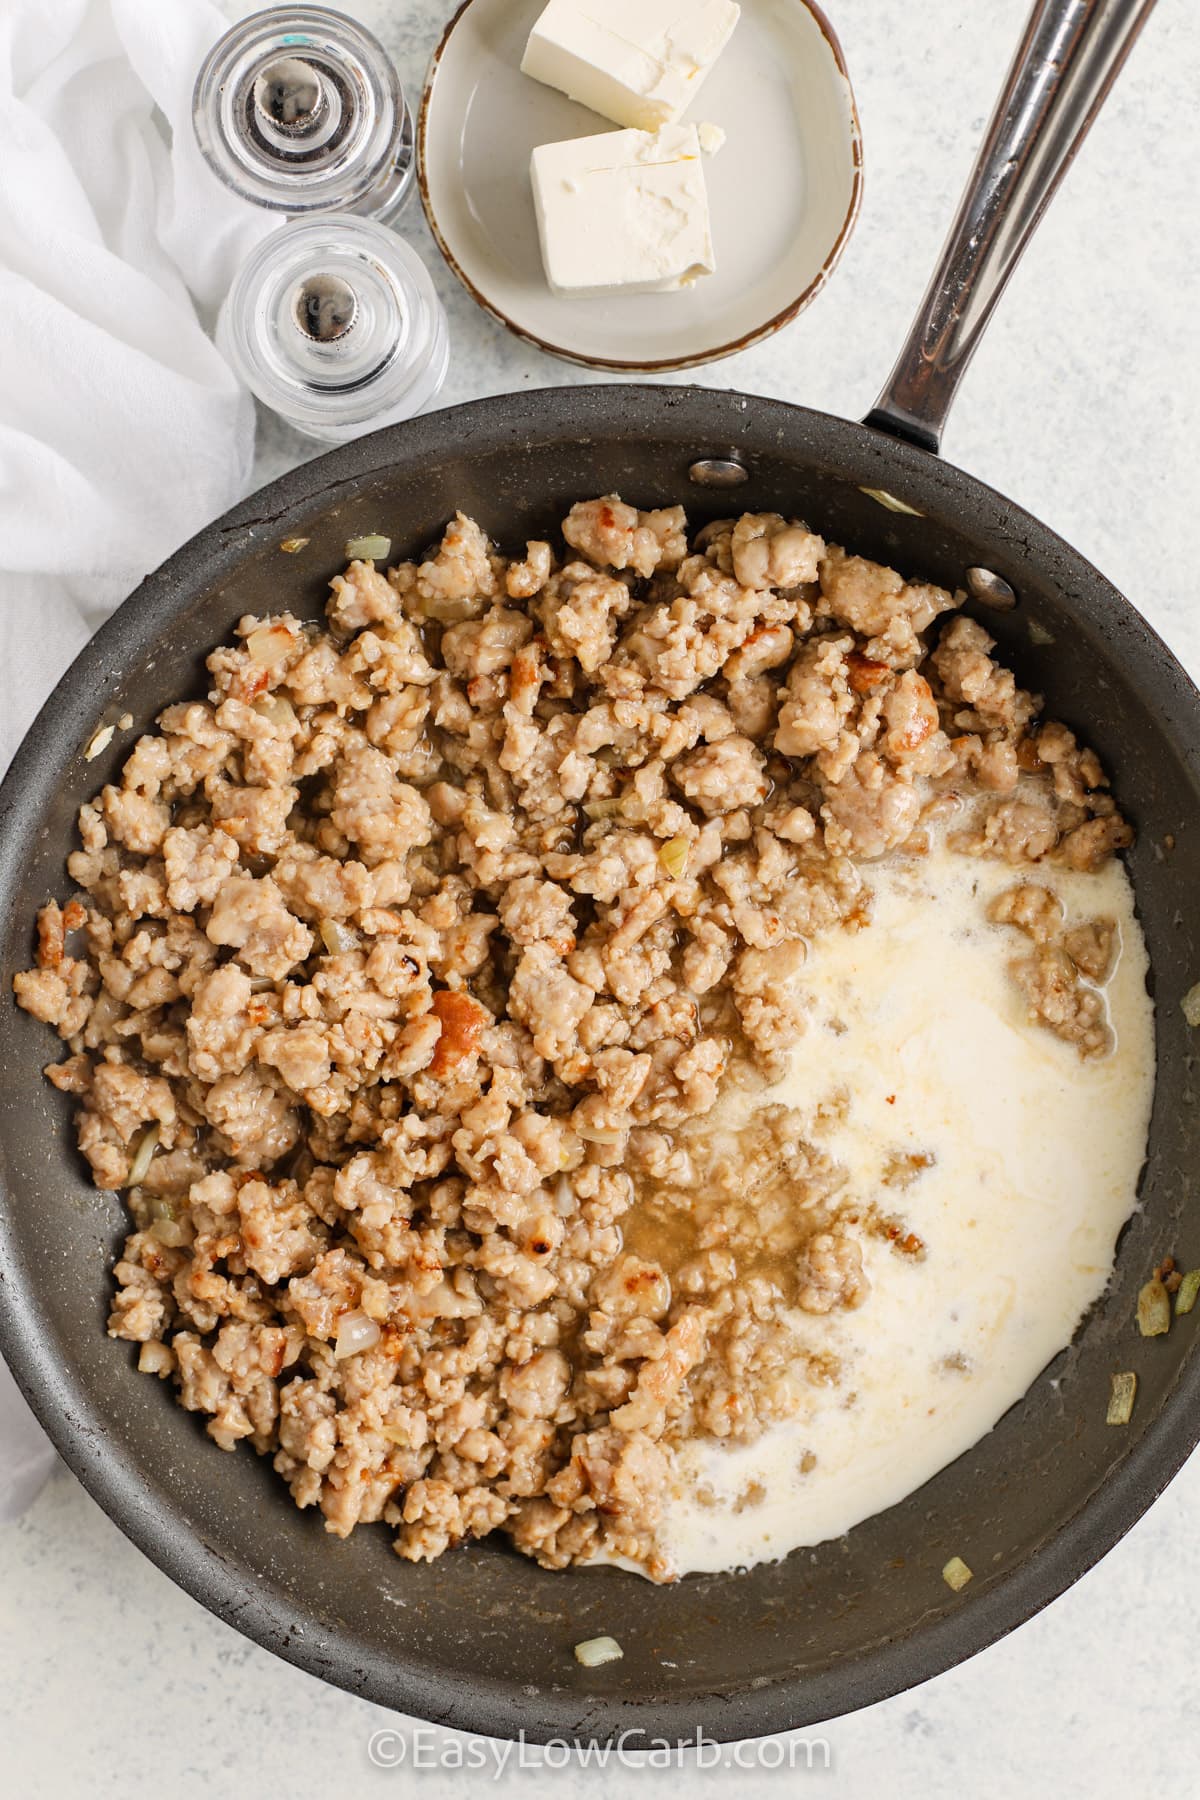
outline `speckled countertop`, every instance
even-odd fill
[[[1164,0],[1009,292],[961,396],[946,448],[954,459],[1045,518],[1113,577],[1200,675],[1200,617],[1191,534],[1200,518],[1196,441],[1200,372],[1195,323],[1200,304],[1200,116],[1193,91],[1200,60],[1200,12],[1190,0]],[[132,1548],[63,1470],[27,1515],[0,1531],[0,1779],[5,1794],[187,1800],[248,1793],[299,1800],[422,1789],[434,1796],[490,1787],[490,1769],[455,1766],[454,1735],[428,1730],[401,1769],[372,1764],[371,1733],[405,1723],[282,1664],[206,1614]],[[1184,1800],[1196,1793],[1194,1666],[1200,1583],[1200,1461],[1194,1459],[1140,1525],[1071,1592],[1000,1645],[918,1690],[806,1735],[827,1740],[831,1768],[714,1768],[686,1779],[730,1793],[765,1795],[795,1787],[897,1800],[987,1800],[1013,1795]],[[863,218],[831,288],[789,332],[702,375],[702,380],[861,416],[875,395],[933,259],[1026,9],[1026,0],[826,0],[858,90],[868,168]],[[587,378],[505,337],[435,268],[450,314],[454,356],[445,400]],[[415,86],[448,7],[443,0],[342,0],[387,41]],[[647,1769],[515,1769],[502,1776],[538,1794],[629,1793],[672,1777]],[[268,424],[259,456],[264,481],[312,452],[300,439]],[[404,229],[433,268],[437,256],[415,212]]]

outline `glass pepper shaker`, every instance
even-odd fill
[[[254,15],[232,28],[213,47],[200,70],[193,96],[193,118],[199,146],[216,175],[235,192],[253,202],[294,216],[322,212],[352,212],[390,223],[397,218],[409,194],[415,172],[412,119],[395,68],[378,40],[358,23],[329,8],[303,5],[275,7]]]
[[[296,219],[264,239],[240,269],[218,319],[217,343],[237,374],[264,403],[307,435],[335,442],[347,441],[370,429],[409,419],[430,406],[442,387],[450,357],[445,313],[424,265],[403,240],[373,220],[342,214],[313,220]]]

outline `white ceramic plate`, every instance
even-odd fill
[[[420,194],[431,227],[448,264],[480,305],[510,330],[560,357],[602,368],[644,372],[686,368],[741,350],[789,322],[819,292],[836,264],[857,215],[861,192],[861,151],[857,111],[839,46],[822,14],[803,0],[745,0],[734,36],[685,117],[690,123],[710,121],[727,132],[724,148],[705,162],[718,270],[683,292],[586,299],[556,298],[544,280],[529,174],[530,152],[540,143],[616,127],[519,71],[524,45],[543,0],[464,0],[434,55],[419,114],[418,145]]]

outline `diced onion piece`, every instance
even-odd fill
[[[330,918],[322,918],[318,925],[318,930],[327,951],[331,954],[341,954],[357,949],[358,940],[353,930],[340,921]]]
[[[159,1140],[160,1128],[157,1123],[149,1126],[137,1142],[132,1154],[125,1185],[131,1187],[139,1185],[147,1173]]]
[[[1192,1310],[1200,1293],[1200,1269],[1193,1269],[1183,1275],[1175,1300],[1175,1315],[1185,1315]]]
[[[1139,1331],[1143,1337],[1163,1335],[1170,1331],[1171,1309],[1170,1297],[1163,1282],[1156,1276],[1144,1285],[1139,1293],[1137,1303],[1137,1320]]]
[[[1055,644],[1056,640],[1053,633],[1035,619],[1029,621],[1028,629],[1030,641],[1037,646],[1050,646]]]
[[[282,552],[289,554],[296,554],[308,545],[310,538],[305,536],[290,537],[280,541],[279,548]]]
[[[620,1144],[624,1141],[627,1133],[623,1130],[604,1128],[586,1123],[576,1122],[574,1126],[578,1136],[588,1142],[609,1146]]]
[[[880,505],[893,512],[919,517],[925,516],[918,509],[899,499],[886,490],[863,486],[860,491],[877,501]]]
[[[1133,1372],[1118,1372],[1111,1376],[1111,1392],[1106,1415],[1106,1423],[1113,1426],[1122,1426],[1128,1424],[1132,1414],[1137,1388],[1137,1375]]]
[[[690,848],[688,838],[678,835],[668,840],[661,845],[658,852],[659,861],[672,880],[681,879],[687,867]]]
[[[462,598],[435,596],[420,599],[413,603],[413,610],[420,616],[438,623],[448,624],[462,622],[474,616],[477,609],[472,601]]]
[[[175,1248],[183,1246],[188,1240],[186,1231],[183,1225],[174,1219],[160,1218],[154,1220],[150,1227],[150,1234],[165,1247]]]
[[[286,696],[278,694],[270,694],[261,696],[252,703],[253,709],[262,716],[269,719],[280,728],[289,729],[297,724],[297,716],[291,703]]]
[[[1196,983],[1184,996],[1182,1002],[1182,1008],[1187,1024],[1194,1028],[1200,1025],[1200,983]]]
[[[177,1215],[174,1202],[163,1196],[152,1196],[147,1203],[147,1209],[149,1216],[152,1220],[159,1220],[174,1221]]]
[[[336,1360],[343,1360],[358,1353],[375,1347],[380,1341],[381,1333],[379,1325],[360,1310],[344,1313],[339,1321],[335,1347]]]
[[[961,1591],[973,1578],[973,1571],[959,1556],[952,1556],[944,1566],[942,1572],[943,1578],[949,1587],[956,1592]]]
[[[377,534],[367,534],[348,540],[345,545],[345,554],[348,560],[370,561],[387,558],[391,549],[391,538]]]
[[[246,640],[246,648],[251,661],[259,667],[271,666],[279,662],[293,646],[295,639],[293,631],[284,624],[277,623],[261,627],[250,633]]]
[[[584,802],[582,809],[587,817],[593,821],[597,821],[616,816],[621,810],[622,802],[619,797],[609,797],[592,801]]]
[[[85,760],[89,761],[100,755],[108,746],[114,735],[115,727],[110,724],[99,729],[91,739],[84,752]]]
[[[402,1427],[384,1424],[380,1428],[381,1434],[384,1438],[397,1447],[403,1449],[411,1446],[411,1432]]]
[[[577,1661],[584,1667],[595,1668],[623,1658],[623,1650],[617,1641],[610,1636],[601,1636],[596,1638],[580,1642],[574,1646],[574,1654]]]

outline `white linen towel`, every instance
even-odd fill
[[[200,62],[227,22],[207,0],[5,0],[0,7],[0,597],[0,769],[4,768],[46,694],[99,621],[163,558],[246,491],[253,457],[254,409],[204,332],[241,258],[279,220],[228,195],[202,161],[191,127],[191,91]],[[53,1461],[50,1446],[0,1363],[0,1519],[14,1517],[37,1492]]]

